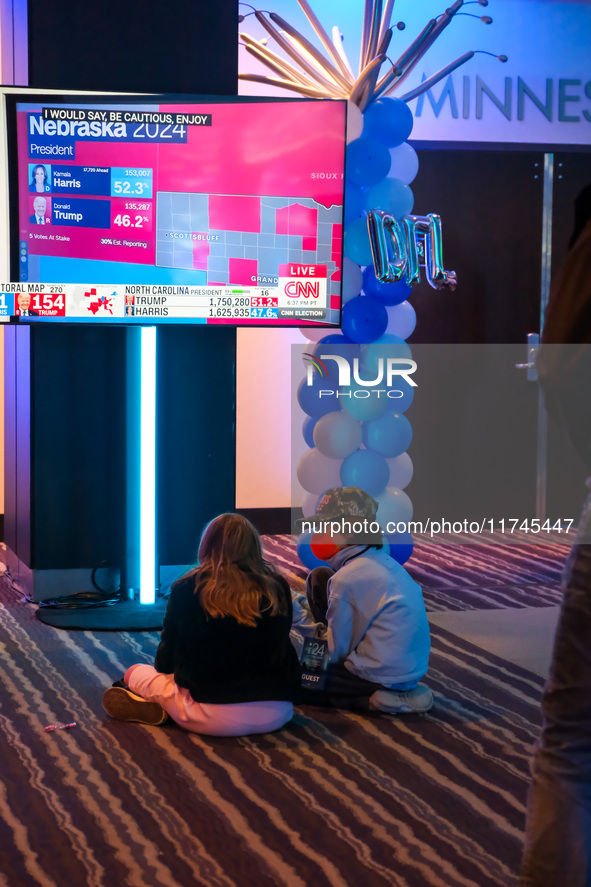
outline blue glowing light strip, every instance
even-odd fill
[[[140,604],[151,604],[155,603],[156,577],[156,391],[156,326],[141,328],[140,386],[140,423],[141,427],[140,454]]]

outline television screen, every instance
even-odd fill
[[[7,97],[9,128],[9,166],[12,227],[12,286],[3,286],[1,311],[23,319],[98,323],[208,323],[339,326],[341,303],[342,236],[346,101],[239,97],[51,96],[14,95]]]

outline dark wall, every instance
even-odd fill
[[[125,376],[121,371],[125,358],[125,329],[50,325],[31,328],[31,405],[33,504],[31,527],[32,566],[37,569],[70,568],[104,565],[119,566],[125,550]]]
[[[544,151],[420,150],[419,174],[412,184],[416,214],[437,213],[442,217],[444,266],[457,272],[458,285],[454,292],[437,291],[423,281],[414,291],[410,300],[417,313],[417,327],[410,339],[420,370],[420,392],[407,413],[415,434],[409,451],[416,472],[407,491],[413,501],[416,518],[451,516],[456,520],[477,515],[531,517],[535,515],[538,426],[538,388],[516,364],[524,364],[527,359],[527,333],[540,333]],[[573,226],[575,196],[591,179],[591,151],[555,153],[552,210],[552,275],[556,274],[566,253]],[[586,469],[576,463],[562,433],[550,421],[548,431],[547,482],[548,517],[575,517],[578,513]]]
[[[157,436],[158,480],[157,487],[158,541],[161,564],[193,563],[204,524],[218,514],[233,510],[235,501],[235,333],[233,329],[190,325],[179,327],[166,326],[158,329]]]
[[[438,213],[442,218],[444,263],[446,268],[457,272],[458,285],[454,293],[434,290],[424,281],[413,291],[412,302],[419,320],[410,342],[470,343],[525,343],[527,334],[539,331],[543,194],[543,152],[476,150],[424,150],[419,152],[419,172],[411,187],[415,196],[414,214]]]
[[[223,0],[214,4],[208,0],[175,0],[174,4],[153,0],[99,0],[83,3],[78,0],[28,0],[29,44],[29,87],[60,89],[216,94],[237,94],[238,22],[238,0]]]

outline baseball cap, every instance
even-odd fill
[[[328,489],[322,496],[313,515],[298,519],[297,523],[305,530],[307,523],[313,533],[329,533],[334,536],[343,535],[351,542],[370,544],[381,542],[381,532],[376,518],[379,503],[363,489],[353,486]]]

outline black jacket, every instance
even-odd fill
[[[233,617],[211,617],[201,606],[199,592],[195,593],[196,575],[192,574],[179,580],[173,587],[164,620],[161,641],[156,654],[155,667],[160,673],[173,674],[178,686],[188,689],[195,702],[224,704],[267,700],[293,701],[299,688],[301,671],[298,658],[289,636],[292,618],[291,594],[287,583],[281,576],[277,577],[287,604],[286,614],[272,616],[266,611],[259,617],[254,627],[238,623]]]

